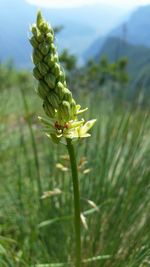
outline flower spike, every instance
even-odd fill
[[[94,120],[84,123],[84,120],[78,120],[78,115],[87,110],[87,109],[80,110],[80,105],[77,105],[74,99],[70,90],[68,89],[64,72],[60,64],[58,54],[54,44],[54,32],[50,25],[48,24],[42,16],[41,12],[39,10],[37,17],[36,24],[33,24],[31,28],[32,36],[29,40],[33,48],[32,60],[35,66],[33,70],[33,74],[36,80],[38,80],[38,86],[36,90],[37,93],[43,101],[43,108],[45,113],[50,119],[42,119],[40,116],[40,121],[43,123],[47,134],[55,143],[59,143],[62,138],[71,138],[69,139],[85,137],[91,136],[87,132],[94,124],[96,120]]]

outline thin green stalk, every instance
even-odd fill
[[[42,188],[42,184],[41,180],[40,171],[38,155],[36,144],[36,143],[33,130],[32,128],[32,124],[29,117],[29,109],[25,95],[24,90],[24,88],[22,88],[21,91],[22,98],[25,112],[26,114],[26,118],[27,118],[26,120],[30,134],[32,145],[34,156],[35,163],[37,175],[36,176],[38,191],[38,196],[41,210],[43,207],[43,203],[41,199],[41,197],[43,192]]]
[[[76,258],[76,262],[75,266],[77,267],[81,267],[81,232],[80,213],[80,195],[79,188],[78,173],[76,159],[74,148],[71,139],[66,139],[67,141],[67,147],[70,159],[71,168],[72,174],[73,187],[74,197],[74,219],[75,229],[76,247],[76,252],[75,254]]]

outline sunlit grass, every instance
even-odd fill
[[[118,105],[114,106],[110,100],[104,101],[98,97],[91,95],[90,99],[84,96],[83,103],[90,102],[90,117],[98,117],[97,125],[93,130],[91,139],[77,145],[77,153],[80,175],[82,211],[86,219],[87,230],[84,223],[82,239],[84,259],[101,255],[110,255],[110,259],[103,259],[94,262],[84,263],[84,267],[148,267],[150,259],[150,231],[149,227],[150,215],[150,193],[149,189],[150,183],[150,143],[149,139],[150,133],[150,127],[149,112],[137,108],[125,107]],[[0,136],[1,140],[0,149],[0,175],[1,179],[0,210],[0,266],[24,267],[45,263],[69,262],[73,253],[73,249],[72,192],[68,162],[65,148],[61,145],[59,149],[48,140],[39,129],[39,125],[35,114],[41,114],[42,110],[32,88],[28,88],[24,95],[27,107],[23,100],[23,96],[20,92],[21,88],[12,88],[12,91],[1,91],[0,124]],[[53,196],[49,192],[49,196],[40,200],[38,177],[40,180],[42,193],[59,189],[61,193]],[[42,200],[42,213],[40,206]]]

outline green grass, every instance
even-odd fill
[[[0,179],[1,183],[0,198],[0,267],[26,267],[49,263],[65,263],[73,259],[74,242],[72,196],[72,185],[70,177],[69,161],[66,157],[67,151],[65,147],[52,144],[43,133],[37,120],[37,116],[42,114],[41,102],[33,91],[32,84],[27,89],[22,85],[23,95],[18,87],[3,90],[0,94],[1,99],[0,114]],[[111,255],[107,258],[99,257],[94,261],[85,262],[83,266],[88,267],[148,267],[150,263],[150,229],[149,225],[150,217],[150,139],[150,128],[149,111],[144,111],[138,108],[129,107],[117,104],[113,105],[111,99],[105,101],[97,95],[91,94],[89,98],[87,94],[80,97],[82,102],[90,107],[87,116],[98,119],[96,126],[92,131],[92,137],[76,144],[76,148],[79,170],[81,193],[81,207],[87,223],[88,229],[82,228],[83,259],[87,259],[101,255]],[[52,191],[56,188],[61,189],[61,194],[41,199],[41,195],[46,191]],[[61,163],[66,169],[56,168],[56,163]]]

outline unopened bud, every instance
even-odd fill
[[[50,88],[50,89],[54,89],[55,88],[56,80],[55,76],[53,74],[49,73],[45,76],[45,80],[48,85]]]
[[[52,33],[50,33],[50,32],[46,34],[46,40],[48,43],[52,43],[54,41],[54,37]]]
[[[37,22],[37,26],[38,28],[41,23],[42,23],[43,19],[41,12],[42,11],[38,11],[37,15],[37,19],[36,24]]]
[[[33,24],[31,30],[31,31],[35,37],[38,35],[38,30],[35,24]]]
[[[44,81],[40,81],[39,83],[47,93],[49,92],[49,88],[45,82]]]
[[[45,63],[41,62],[38,64],[38,68],[40,72],[43,76],[47,74],[45,73],[47,73],[49,69],[47,65]]]
[[[37,87],[36,92],[38,95],[42,100],[46,99],[47,95],[41,86],[38,86],[38,89]]]
[[[52,105],[51,107],[51,105],[47,99],[45,101],[44,99],[43,107],[46,114],[48,116],[51,118],[54,118],[55,114],[55,109],[54,109]]]
[[[44,56],[46,56],[47,55],[49,50],[49,46],[45,43],[41,43],[39,46],[39,49]]]
[[[58,62],[58,58],[57,55],[52,56],[54,55],[50,55],[48,54],[44,59],[44,60],[48,65],[51,69],[55,64],[56,63]]]
[[[65,100],[69,102],[70,104],[72,99],[72,94],[69,89],[65,88],[64,91],[64,96],[63,100]]]
[[[51,53],[55,54],[56,53],[56,49],[53,43],[50,45],[50,49]]]
[[[38,68],[36,66],[33,70],[33,74],[36,79],[38,80],[42,79],[42,76]]]
[[[40,31],[44,33],[48,33],[49,31],[49,24],[44,21],[42,21],[39,26],[40,27],[38,27]]]
[[[49,92],[49,89],[47,85],[42,81],[40,81],[38,85],[37,92],[38,95],[43,99],[45,99],[47,96]]]
[[[35,37],[33,35],[29,40],[31,44],[34,48],[37,48],[38,47],[38,43]]]
[[[70,106],[69,102],[65,101],[64,100],[60,106],[60,110],[61,114],[63,120],[68,121],[70,118],[70,114],[71,116],[70,111]]]
[[[38,33],[38,35],[36,37],[37,40],[40,44],[44,39],[44,35],[42,33]]]
[[[63,84],[60,82],[58,82],[55,88],[55,91],[58,96],[59,96],[60,100],[62,100],[64,96],[64,89],[65,89]]]
[[[60,66],[58,63],[55,63],[52,69],[52,73],[54,73],[56,77],[57,78],[60,74],[61,71]]]
[[[59,75],[58,80],[65,85],[66,85],[65,75],[63,71],[60,71]]]
[[[43,56],[39,50],[38,49],[34,49],[32,59],[33,57],[33,62],[36,66],[41,60],[42,62]]]
[[[58,96],[55,92],[52,92],[48,95],[48,99],[51,105],[56,109],[58,109],[58,108],[60,104],[60,100]]]

